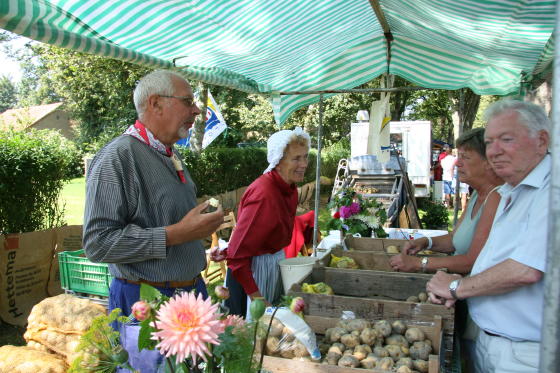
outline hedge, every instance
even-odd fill
[[[56,227],[63,224],[63,211],[58,202],[59,194],[65,182],[75,174],[76,160],[79,156],[77,149],[70,141],[61,136],[58,132],[49,130],[33,130],[29,132],[16,132],[12,131],[0,132],[0,199],[0,234],[28,232]]]

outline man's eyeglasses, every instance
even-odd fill
[[[184,105],[188,107],[192,107],[196,105],[196,104],[195,100],[191,97],[183,96],[163,95],[159,95],[160,97],[171,98],[175,98],[181,100]]]

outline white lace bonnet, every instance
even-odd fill
[[[263,174],[269,172],[274,169],[283,157],[285,149],[289,143],[293,140],[293,136],[302,137],[306,139],[309,147],[310,147],[310,138],[309,134],[304,131],[301,127],[297,127],[293,130],[282,130],[275,133],[271,135],[267,142],[267,158],[269,165]]]

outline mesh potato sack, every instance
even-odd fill
[[[64,361],[60,359],[55,355],[40,351],[24,346],[16,346],[7,345],[0,347],[0,373],[65,373],[67,370],[67,366]]]

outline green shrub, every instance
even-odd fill
[[[422,209],[424,209],[426,213],[421,219],[424,229],[441,229],[448,230],[449,220],[448,212],[446,206],[439,202],[435,202],[427,199],[422,203]]]
[[[340,141],[330,146],[323,149],[321,153],[322,157],[321,175],[331,178],[335,178],[338,166],[339,160],[343,158],[348,159],[350,158],[350,143],[348,138],[342,138]]]
[[[0,132],[0,139],[0,192],[0,234],[29,232],[63,225],[63,209],[58,206],[58,197],[65,181],[70,179],[69,168],[76,156],[76,149],[74,145],[55,131],[43,130],[27,132]]]

